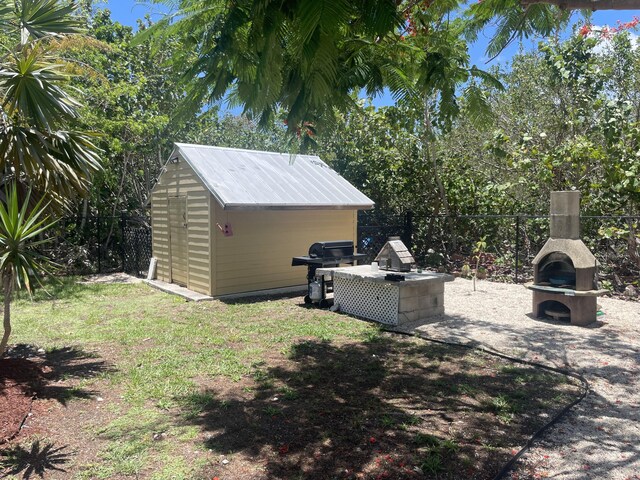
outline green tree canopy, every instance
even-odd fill
[[[87,194],[91,177],[100,167],[98,151],[93,142],[93,134],[76,129],[80,104],[65,88],[68,79],[65,62],[58,56],[60,45],[72,34],[81,32],[81,22],[74,14],[76,7],[74,3],[54,0],[20,0],[13,2],[2,2],[0,10],[0,23],[3,35],[2,40],[5,52],[0,59],[0,168],[4,183],[11,179],[33,187],[39,195],[49,194],[57,205],[66,205],[75,194]]]
[[[161,38],[182,38],[195,52],[195,61],[186,62],[178,57],[175,66],[182,72],[189,85],[188,99],[196,105],[229,99],[232,105],[243,105],[246,113],[267,123],[279,106],[285,110],[290,132],[305,131],[305,126],[326,123],[333,108],[344,110],[353,105],[353,94],[363,90],[369,95],[379,94],[386,85],[398,96],[405,86],[406,64],[397,62],[412,55],[415,45],[401,40],[407,36],[430,37],[446,30],[443,26],[457,19],[456,36],[470,40],[492,21],[498,20],[497,32],[489,51],[498,51],[515,38],[536,34],[547,35],[560,22],[566,21],[567,14],[552,6],[536,4],[524,9],[517,0],[487,0],[472,4],[456,0],[439,1],[391,0],[297,0],[285,3],[273,0],[242,0],[231,2],[216,0],[181,0],[166,3],[179,6],[176,15],[167,18],[140,36],[141,40],[154,33]],[[422,70],[424,86],[438,81],[439,66],[456,64],[456,50],[441,49],[431,54],[428,62],[436,71]]]

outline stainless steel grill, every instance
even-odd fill
[[[341,265],[348,264],[352,265],[356,264],[361,260],[367,257],[367,255],[355,253],[354,243],[350,240],[340,240],[338,241],[327,241],[317,242],[311,245],[308,251],[308,256],[293,257],[292,262],[292,266],[307,266],[308,293],[305,297],[305,303],[309,304],[314,303],[318,303],[322,308],[328,306],[327,293],[333,292],[333,281],[326,279],[323,275],[316,279],[316,269],[323,267],[335,267]]]

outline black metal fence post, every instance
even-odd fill
[[[516,224],[515,247],[515,283],[518,284],[519,280],[519,251],[520,245],[519,247],[520,241],[520,217],[518,214],[516,217]]]
[[[101,220],[100,213],[98,213],[97,220],[97,228],[96,237],[97,243],[98,265],[98,274],[102,274],[101,255],[102,244],[101,237]]]
[[[121,239],[120,250],[122,266],[122,271],[125,272],[126,270],[126,260],[125,256],[126,242],[125,230],[127,218],[123,211],[120,216],[120,227]]]

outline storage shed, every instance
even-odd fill
[[[153,239],[153,255],[157,260],[156,279],[181,285],[200,293],[217,296],[306,285],[306,269],[291,266],[292,256],[306,255],[310,245],[316,241],[347,240],[357,241],[357,210],[373,208],[373,202],[316,156],[296,155],[177,143],[150,195]]]

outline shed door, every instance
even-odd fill
[[[188,265],[186,201],[186,197],[169,197],[169,219],[170,241],[170,257],[171,279],[172,282],[183,286],[187,286]]]

